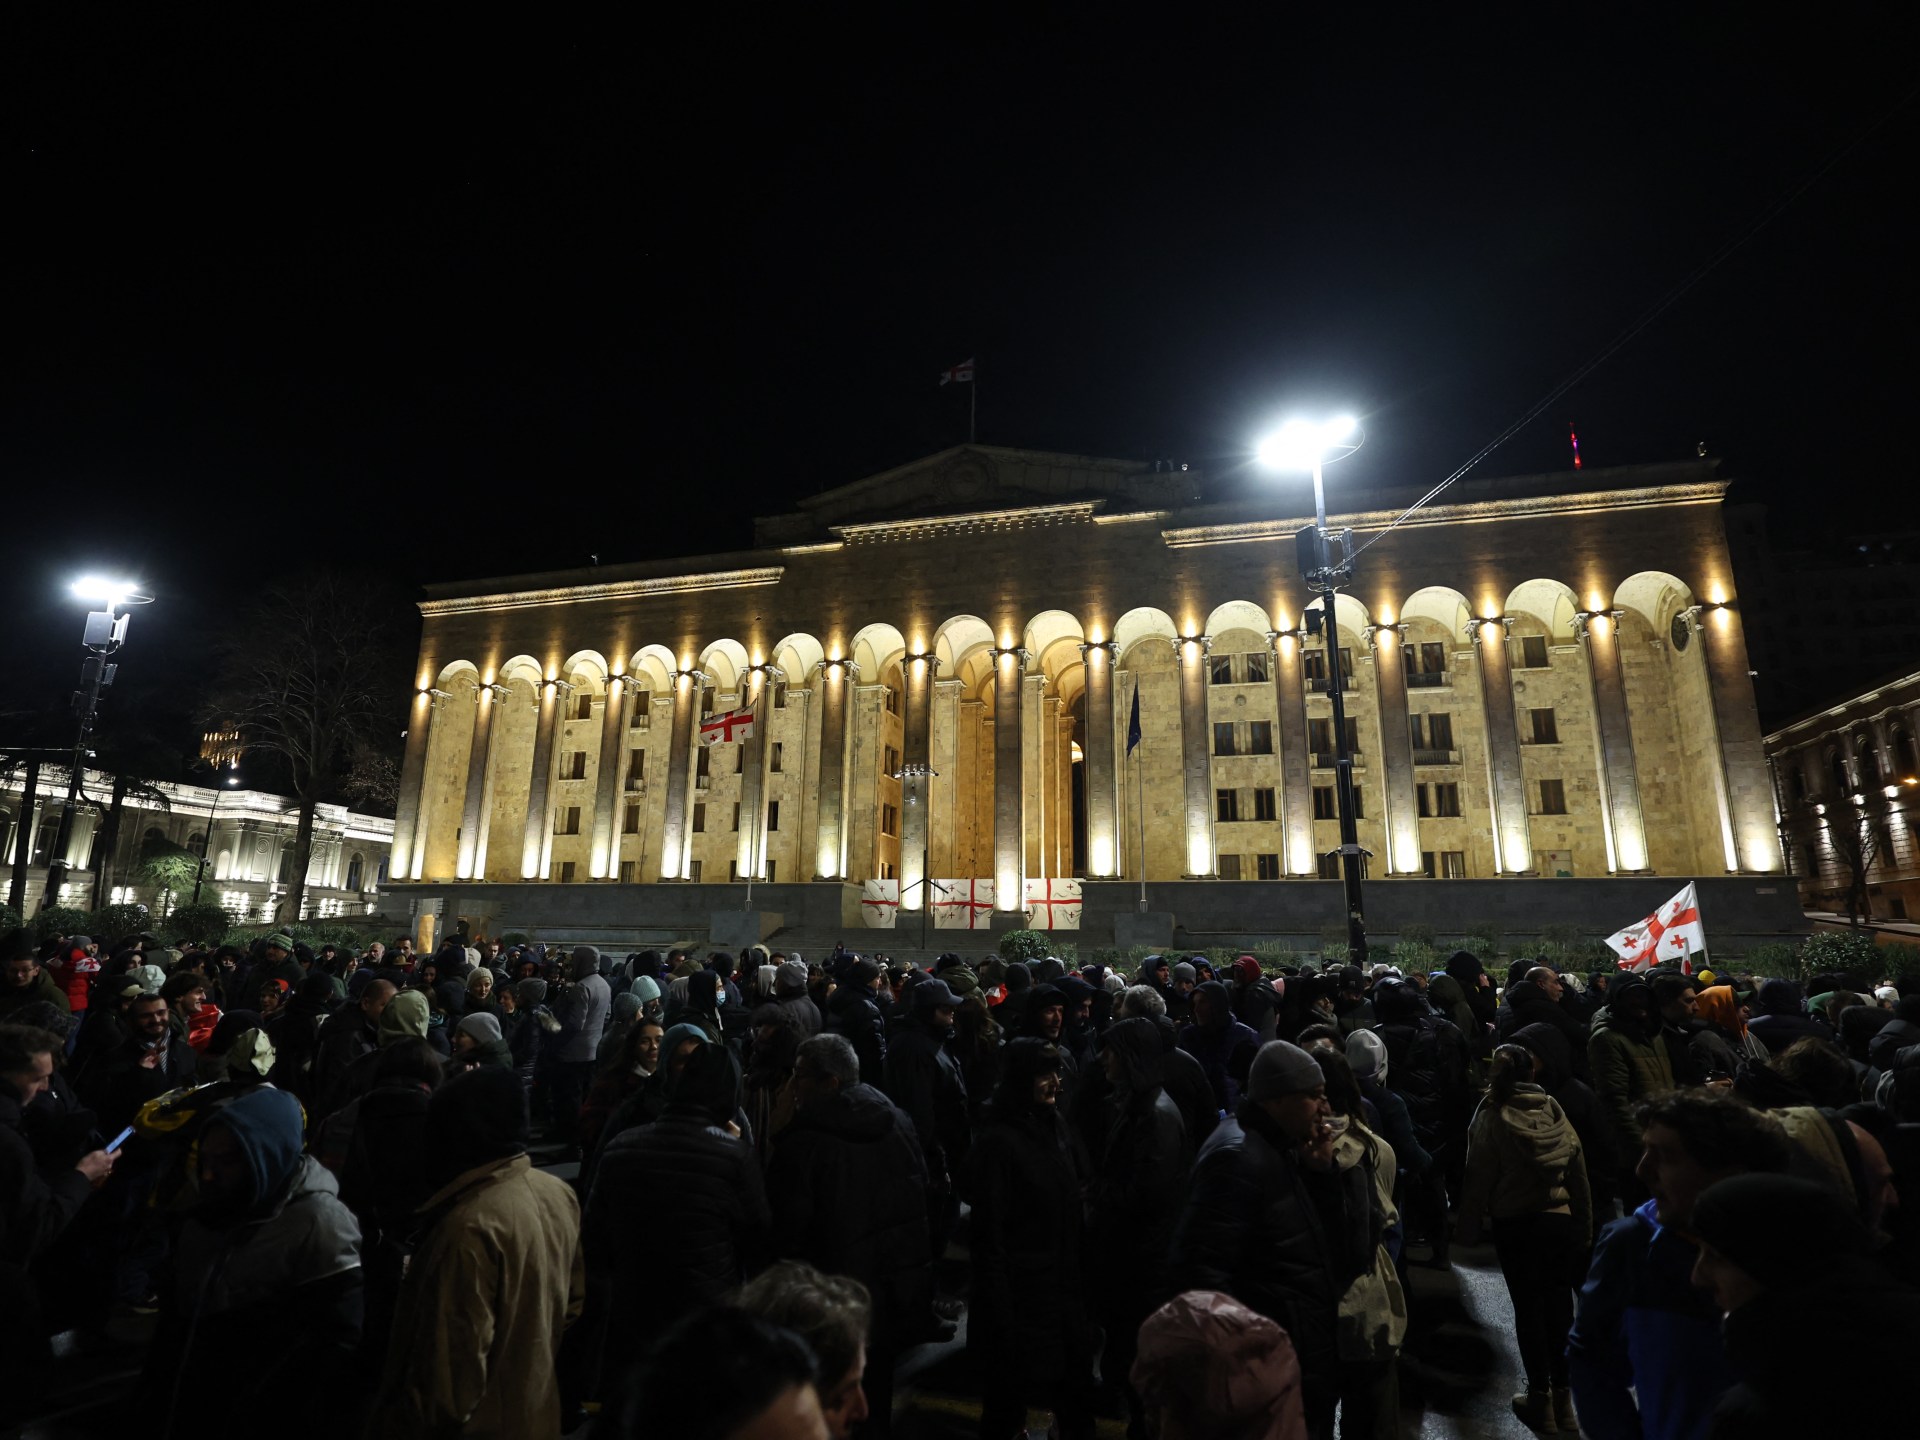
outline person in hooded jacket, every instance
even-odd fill
[[[1125,1381],[1133,1362],[1139,1325],[1170,1293],[1159,1237],[1169,1234],[1177,1217],[1193,1152],[1178,1108],[1163,1086],[1164,1061],[1159,1032],[1150,1019],[1134,1016],[1108,1027],[1098,1061],[1109,1091],[1110,1125],[1093,1159],[1087,1198],[1088,1290],[1107,1333],[1100,1372],[1110,1385],[1122,1387],[1132,1427],[1139,1430],[1145,1409]],[[1144,1255],[1134,1250],[1142,1237],[1151,1237]]]
[[[865,1287],[872,1305],[865,1387],[872,1418],[863,1434],[883,1435],[889,1430],[892,1364],[900,1346],[917,1337],[931,1319],[934,1284],[928,1237],[925,1169],[910,1121],[882,1092],[861,1080],[858,1060],[845,1036],[827,1033],[800,1043],[792,1079],[797,1102],[793,1120],[773,1145],[766,1172],[766,1192],[775,1220],[771,1247],[780,1258],[804,1260],[826,1274],[851,1277]]]
[[[1497,1038],[1503,1042],[1510,1041],[1515,1032],[1528,1025],[1543,1024],[1559,1031],[1567,1042],[1579,1077],[1585,1079],[1588,1024],[1573,1013],[1564,1002],[1566,987],[1560,976],[1548,966],[1534,966],[1508,989],[1496,1021]]]
[[[1434,1168],[1434,1158],[1420,1143],[1405,1099],[1387,1084],[1391,1061],[1384,1042],[1373,1030],[1360,1030],[1346,1037],[1344,1048],[1348,1064],[1365,1102],[1371,1106],[1378,1119],[1378,1132],[1393,1151],[1400,1176],[1394,1195],[1396,1209],[1403,1208],[1409,1185],[1423,1185]]]
[[[1515,1414],[1533,1430],[1576,1429],[1564,1342],[1575,1315],[1573,1297],[1593,1230],[1593,1215],[1582,1147],[1561,1106],[1533,1080],[1538,1064],[1527,1047],[1506,1043],[1495,1050],[1489,1070],[1489,1090],[1471,1126],[1465,1181],[1459,1209],[1459,1241],[1476,1245],[1484,1217],[1491,1217],[1494,1244],[1514,1312],[1514,1324],[1527,1382],[1526,1393],[1512,1397]]]
[[[1874,1067],[1883,1072],[1895,1071],[1920,1059],[1920,994],[1905,995],[1894,1004],[1892,1018],[1869,1042],[1868,1051],[1870,1060]]]
[[[1489,1054],[1498,1005],[1491,979],[1480,960],[1470,952],[1459,949],[1448,958],[1444,974],[1459,986],[1465,1006],[1472,1017],[1473,1024],[1470,1028],[1456,1016],[1474,1054],[1483,1059]],[[1430,989],[1437,1002],[1452,1006],[1456,1003],[1449,997],[1444,999]]]
[[[321,1031],[329,1017],[333,996],[332,981],[322,973],[314,973],[301,980],[289,1005],[265,1026],[276,1053],[275,1067],[269,1082],[294,1094],[309,1112],[315,1109],[318,1096],[315,1072],[318,1061]]]
[[[553,1012],[561,1027],[556,1038],[551,1084],[552,1119],[555,1137],[570,1145],[575,1142],[580,1109],[592,1081],[595,1056],[611,1010],[612,996],[606,980],[600,975],[600,954],[594,946],[580,945],[572,948],[570,981],[553,1005]]]
[[[1384,980],[1375,987],[1374,1004],[1379,1020],[1374,1032],[1385,1044],[1389,1060],[1385,1083],[1405,1100],[1420,1146],[1435,1162],[1427,1171],[1410,1175],[1409,1238],[1423,1233],[1436,1266],[1451,1263],[1447,1199],[1450,1179],[1464,1170],[1466,1128],[1470,1117],[1472,1088],[1468,1048],[1457,1027],[1433,1012],[1411,984]]]
[[[302,1117],[298,1101],[289,1093],[264,1085],[231,1102],[208,1124],[199,1142],[197,1201],[174,1246],[174,1284],[147,1359],[136,1430],[169,1439],[240,1431],[271,1415],[276,1433],[318,1439],[343,1433],[340,1389],[307,1383],[315,1366],[326,1372],[346,1365],[360,1337],[364,1311],[359,1229],[330,1172],[302,1150]],[[221,1383],[189,1385],[190,1377],[218,1369]],[[230,1363],[240,1354],[251,1358],[243,1368]]]
[[[1253,1030],[1261,1044],[1276,1038],[1277,1017],[1279,998],[1262,971],[1257,959],[1250,955],[1239,955],[1230,967],[1233,980],[1230,995],[1231,1010],[1235,1019]]]
[[[1661,1020],[1650,987],[1638,977],[1625,977],[1612,988],[1609,1004],[1594,1016],[1587,1047],[1592,1085],[1610,1125],[1616,1162],[1620,1167],[1613,1180],[1628,1210],[1647,1199],[1645,1187],[1632,1171],[1640,1153],[1640,1127],[1634,1115],[1638,1106],[1676,1087],[1668,1053],[1661,1037]]]
[[[1747,1024],[1748,1007],[1739,1001],[1732,985],[1714,985],[1699,991],[1695,1001],[1696,1026],[1691,1032],[1688,1043],[1693,1065],[1698,1074],[1711,1080],[1716,1077],[1733,1078],[1743,1064],[1765,1060],[1768,1053],[1757,1037],[1750,1034]]]
[[[1795,1041],[1809,1036],[1825,1040],[1832,1040],[1832,1030],[1826,1023],[1808,1013],[1800,983],[1791,980],[1777,978],[1764,981],[1759,987],[1747,1029],[1774,1055],[1782,1054]]]
[[[514,1069],[512,1057],[496,1016],[482,1012],[464,1016],[455,1028],[449,1067],[452,1073],[461,1073],[484,1066],[493,1066],[512,1073]]]
[[[1527,1048],[1537,1060],[1534,1082],[1559,1104],[1581,1143],[1592,1211],[1597,1220],[1609,1212],[1612,1198],[1611,1181],[1621,1162],[1615,1152],[1611,1127],[1591,1086],[1572,1073],[1572,1050],[1561,1030],[1549,1025],[1526,1025],[1513,1032],[1510,1042]]]
[[[1092,1377],[1093,1344],[1082,1271],[1084,1171],[1065,1121],[1058,1112],[1060,1057],[1057,1048],[1030,1035],[1010,1042],[993,1101],[967,1163],[967,1192],[972,1208],[972,1283],[967,1344],[982,1377],[981,1440],[1001,1440],[1019,1430],[1030,1400],[1054,1410],[1062,1440],[1083,1440],[1093,1434]]]
[[[1161,955],[1149,955],[1143,960],[1137,973],[1137,983],[1151,986],[1170,1009],[1172,997],[1172,985],[1167,958]]]
[[[768,1252],[772,1219],[759,1165],[733,1119],[739,1107],[739,1073],[730,1055],[718,1045],[700,1044],[690,1053],[657,1121],[611,1136],[601,1153],[587,1201],[584,1231],[590,1306],[607,1314],[607,1335],[636,1354],[684,1312],[722,1299],[760,1266]],[[639,1214],[649,1217],[646,1225],[632,1223]]]
[[[1192,1021],[1178,1030],[1178,1048],[1194,1056],[1204,1068],[1219,1111],[1230,1112],[1238,1105],[1241,1088],[1260,1043],[1252,1028],[1233,1018],[1230,998],[1224,983],[1210,979],[1194,989],[1191,1006]]]
[[[909,1018],[893,1038],[888,1055],[886,1094],[910,1119],[927,1169],[930,1243],[935,1260],[943,1254],[959,1211],[955,1186],[970,1149],[972,1128],[966,1087],[961,1067],[949,1048],[959,997],[942,981],[930,977],[909,991]]]
[[[878,1087],[884,1083],[887,1047],[887,1025],[878,998],[882,983],[880,967],[872,960],[856,959],[845,968],[841,982],[828,998],[825,1031],[847,1038],[859,1060],[861,1084]]]

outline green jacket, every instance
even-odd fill
[[[1641,1153],[1641,1129],[1634,1113],[1640,1103],[1676,1087],[1669,1054],[1659,1037],[1641,1038],[1616,1025],[1610,1009],[1602,1008],[1593,1019],[1588,1045],[1588,1059],[1592,1085],[1615,1139],[1616,1154],[1628,1165]]]
[[[1565,1207],[1573,1215],[1583,1247],[1593,1236],[1593,1214],[1584,1156],[1578,1137],[1558,1103],[1537,1086],[1522,1083],[1505,1106],[1495,1106],[1490,1098],[1482,1103],[1472,1123],[1459,1210],[1461,1243],[1474,1243],[1484,1214],[1496,1220],[1514,1218]]]
[[[45,968],[36,968],[32,979],[27,986],[18,988],[0,984],[0,1022],[10,1021],[18,1010],[42,1001],[51,1003],[58,1012],[68,1013],[71,1007],[64,989],[57,984]]]

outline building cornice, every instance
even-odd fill
[[[1383,531],[1399,519],[1399,529],[1563,516],[1598,512],[1719,503],[1724,498],[1728,482],[1714,481],[1564,495],[1528,497],[1429,506],[1400,521],[1401,510],[1378,510],[1331,516],[1329,520],[1362,533]],[[1314,522],[1311,516],[1162,530],[1163,542],[1170,548],[1285,540]]]
[[[497,593],[418,602],[422,616],[433,617],[660,596],[775,585],[784,575],[785,566],[763,567]]]
[[[829,530],[850,545],[898,542],[951,536],[1093,522],[1103,500],[1052,505],[1032,506],[961,514],[830,526]]]

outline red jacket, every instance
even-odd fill
[[[56,981],[66,993],[71,1011],[76,1015],[84,1013],[88,1007],[91,982],[101,969],[101,961],[84,949],[75,948],[64,952],[49,968],[55,972]]]

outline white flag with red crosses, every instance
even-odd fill
[[[1690,882],[1652,915],[1607,938],[1606,943],[1619,955],[1618,968],[1628,971],[1646,970],[1657,964],[1678,961],[1683,973],[1692,974],[1691,952],[1707,950],[1694,884]]]

